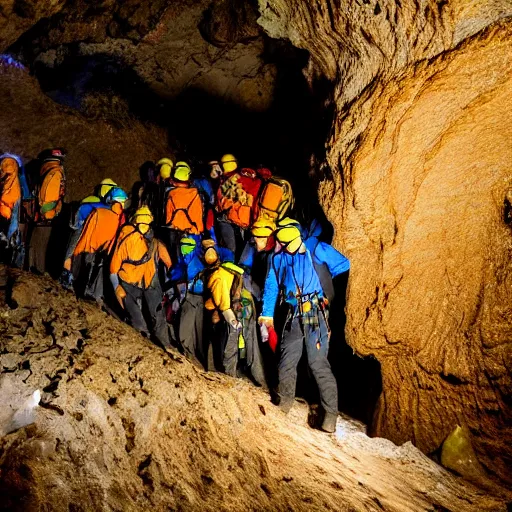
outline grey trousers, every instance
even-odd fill
[[[181,306],[179,325],[179,340],[185,351],[189,356],[196,357],[206,369],[207,363],[203,342],[204,310],[204,301],[202,296],[187,292],[186,296]]]
[[[297,366],[302,356],[304,343],[306,347],[307,357],[309,366],[319,388],[321,403],[325,411],[329,413],[338,413],[338,393],[336,381],[327,358],[328,352],[328,335],[326,323],[322,315],[320,314],[318,330],[313,330],[311,325],[302,325],[299,317],[292,318],[286,325],[281,343],[281,350],[278,371],[279,382],[278,387],[278,393],[282,402],[292,402],[295,396],[297,376]],[[320,349],[316,347],[316,340],[320,340]]]
[[[243,332],[246,350],[246,364],[250,371],[252,376],[257,383],[261,385],[265,385],[265,380],[261,352],[259,347],[255,321],[251,319],[244,322]],[[240,331],[235,329],[230,325],[227,326],[228,332],[227,340],[224,351],[224,357],[223,362],[226,374],[237,378],[237,367],[239,359],[239,353],[238,340]]]
[[[167,325],[162,304],[163,293],[156,275],[150,287],[143,289],[138,287],[121,281],[121,285],[126,292],[126,297],[124,301],[125,309],[129,317],[131,325],[137,330],[144,333],[153,335],[164,348],[170,347],[170,344]],[[149,317],[147,323],[142,309],[146,309],[146,316]]]

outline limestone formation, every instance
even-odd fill
[[[458,423],[469,427],[478,455],[490,473],[510,482],[511,438],[510,378],[512,330],[512,232],[503,220],[507,194],[512,182],[512,119],[510,115],[512,48],[511,2],[507,1],[359,1],[353,2],[260,0],[261,24],[273,37],[285,37],[310,52],[309,77],[313,88],[319,76],[325,76],[332,84],[331,102],[335,118],[325,155],[331,171],[321,183],[319,195],[336,230],[335,244],[352,260],[347,301],[347,341],[361,355],[373,354],[381,363],[383,388],[371,432],[401,443],[409,440],[426,453],[434,452]]]

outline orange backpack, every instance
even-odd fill
[[[59,162],[52,161],[44,164],[41,170],[41,175],[44,176],[38,192],[39,211],[40,215],[43,220],[51,220],[59,214],[62,207],[63,198],[65,194],[65,179],[64,170]]]
[[[171,228],[193,234],[200,234],[204,232],[204,212],[202,200],[197,187],[178,187],[172,188],[168,193],[166,205],[166,225]]]
[[[259,204],[259,211],[258,218],[263,218],[268,220],[277,221],[282,219],[293,205],[294,202],[292,190],[290,183],[283,179],[276,177],[271,177],[264,185],[260,195]]]
[[[225,213],[227,218],[230,222],[243,228],[248,228],[255,219],[257,210],[259,192],[262,185],[262,180],[254,170],[249,168],[242,168],[241,170],[231,173],[222,181],[217,193],[217,210],[222,213]]]

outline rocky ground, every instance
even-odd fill
[[[328,435],[307,426],[312,413],[306,404],[297,402],[287,418],[270,403],[267,393],[242,380],[234,380],[223,375],[203,372],[179,355],[169,355],[92,304],[77,300],[51,280],[2,268],[6,304],[0,308],[0,430],[0,510],[8,510],[190,510],[228,510],[437,511],[506,511],[505,499],[474,487],[430,460],[408,442],[400,447],[384,439],[366,437],[364,425],[340,416],[336,434]],[[37,389],[42,393],[33,424],[7,434],[13,415]]]

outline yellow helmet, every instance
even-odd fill
[[[281,228],[289,226],[295,226],[300,229],[300,224],[297,220],[293,219],[290,217],[286,217],[278,221],[278,227]]]
[[[275,230],[275,226],[273,222],[269,220],[263,219],[259,219],[255,221],[251,229],[252,235],[256,237],[270,237]]]
[[[108,192],[114,187],[118,186],[117,185],[112,179],[108,178],[102,180],[99,186],[98,191],[98,195],[101,200],[103,200]]]
[[[234,171],[236,170],[238,165],[235,156],[231,154],[226,154],[222,156],[221,161],[222,167],[225,173],[229,173]]]
[[[151,211],[148,206],[143,206],[136,210],[136,211],[132,218],[132,222],[135,224],[145,224],[150,225],[153,220],[153,216]]]
[[[99,197],[93,195],[89,195],[91,196],[88,196],[83,199],[82,198],[81,204],[90,203],[96,203],[101,201]]]
[[[189,181],[191,172],[191,168],[187,163],[183,161],[176,162],[176,166],[172,176],[172,179],[183,182]]]
[[[276,234],[276,238],[279,243],[284,246],[287,251],[293,254],[299,249],[302,244],[301,234],[299,230],[296,226],[288,226],[282,228],[278,230]]]
[[[168,158],[163,158],[158,161],[157,166],[159,167],[159,171],[160,175],[163,179],[167,179],[170,177],[172,168],[173,168],[174,164],[172,160]]]

